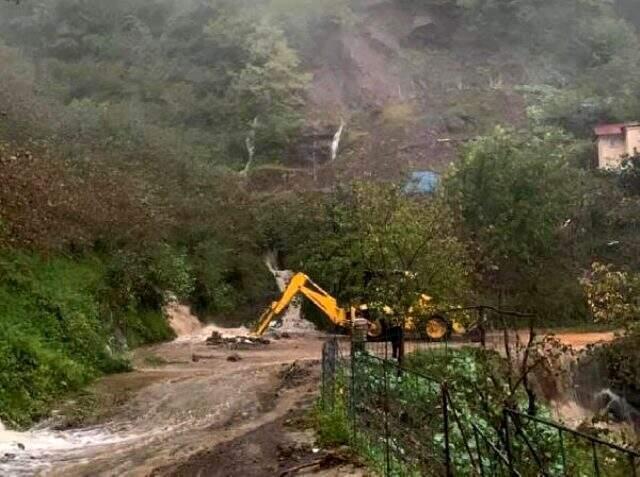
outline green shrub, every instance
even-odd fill
[[[123,360],[115,357],[108,346],[108,333],[99,317],[99,305],[96,294],[102,271],[101,263],[96,260],[75,261],[65,258],[46,259],[35,255],[5,252],[0,257],[0,415],[6,421],[21,425],[27,424],[45,413],[49,404],[62,393],[79,388],[100,373],[125,369]]]
[[[169,325],[167,320],[161,311],[147,309],[145,310],[133,310],[124,314],[120,321],[120,326],[126,338],[128,346],[134,347],[146,344],[167,341],[175,338],[175,333]]]
[[[338,397],[333,406],[323,406],[322,403],[318,403],[314,411],[315,426],[318,432],[318,439],[320,444],[324,446],[337,446],[349,444],[350,438],[350,433],[348,425],[349,421],[346,405],[344,398]]]
[[[111,297],[109,283],[105,281],[107,266],[95,256],[73,259],[65,257],[46,258],[33,253],[2,251],[0,255],[0,420],[23,427],[45,415],[54,401],[64,394],[79,389],[100,374],[130,370],[129,362],[117,351],[121,346],[114,337],[115,329],[120,328],[130,346],[171,339],[174,335],[160,309],[149,309],[132,306],[118,307],[105,298]],[[154,278],[161,283],[160,275],[169,259],[163,257],[157,262]],[[184,280],[184,276],[175,280]]]
[[[224,313],[226,317],[234,317],[234,313],[246,320],[246,316],[253,316],[258,312],[253,308],[265,306],[270,291],[275,290],[275,281],[262,262],[259,254],[254,250],[243,249],[236,244],[229,244],[216,239],[207,239],[196,244],[190,258],[190,263],[195,279],[195,286],[191,296],[192,303],[198,311],[208,314]]]
[[[201,242],[196,246],[192,259],[192,263],[196,278],[196,283],[193,296],[196,307],[202,311],[215,313],[233,310],[241,298],[235,289],[227,282],[227,278],[232,274],[233,265],[227,250],[216,240],[211,239]]]
[[[4,325],[0,327],[0,417],[3,421],[20,426],[25,425],[47,413],[48,406],[55,397],[64,392],[76,389],[85,384],[97,374],[97,370],[81,360],[74,360],[58,350],[48,347],[42,338],[34,334],[11,330],[8,326]]]
[[[126,250],[118,251],[110,262],[106,274],[107,290],[110,295],[110,300],[113,306],[124,307],[159,309],[165,301],[165,292],[171,292],[180,298],[185,298],[193,291],[194,283],[191,270],[184,251],[176,250],[164,242],[147,249],[140,251]]]

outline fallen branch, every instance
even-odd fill
[[[208,355],[204,355],[192,354],[192,360],[193,362],[197,362],[200,360],[204,360],[221,359],[221,357],[220,356]]]
[[[288,469],[284,471],[280,474],[280,477],[285,477],[290,474],[306,468],[311,467],[322,464],[322,462],[326,459],[324,458],[320,458],[322,459],[317,459],[313,461],[293,467]]]

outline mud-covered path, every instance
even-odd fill
[[[60,431],[45,430],[15,435],[15,457],[0,463],[0,475],[107,476],[146,476],[158,469],[168,469],[196,454],[242,437],[253,431],[278,420],[300,406],[313,401],[319,377],[319,361],[323,340],[321,336],[312,334],[273,341],[269,344],[239,351],[205,345],[204,339],[209,330],[173,342],[135,351],[136,372],[103,378],[96,387],[112,394],[129,393],[129,397],[110,411],[108,421],[88,428]],[[303,372],[293,384],[283,382],[283,376],[294,361]],[[242,358],[232,363],[226,359],[235,352]]]
[[[44,475],[59,476],[257,476],[277,475],[295,464],[318,460],[324,454],[313,448],[313,436],[289,425],[290,421],[303,418],[315,399],[320,378],[320,357],[325,335],[309,333],[235,351],[222,345],[210,346],[204,342],[214,327],[194,330],[172,342],[136,350],[133,359],[136,371],[105,377],[92,386],[92,393],[110,398],[97,401],[94,418],[69,429],[57,431],[50,426],[65,425],[65,420],[49,422],[49,427],[25,433],[14,433],[0,429],[0,476]],[[579,348],[588,343],[611,340],[613,333],[567,333],[557,335],[561,341]],[[340,462],[313,470],[313,476],[363,475],[362,471]],[[240,329],[226,331],[232,335],[247,332]],[[239,361],[227,360],[233,354],[239,354]],[[66,406],[73,410],[75,403]]]

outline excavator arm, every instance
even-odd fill
[[[349,322],[346,311],[342,308],[338,306],[336,299],[316,284],[306,275],[302,273],[297,273],[292,278],[279,300],[272,303],[261,316],[254,331],[257,336],[263,335],[274,318],[281,314],[299,293],[305,296],[319,308],[334,324],[344,327],[348,326]]]
[[[390,335],[389,329],[399,327],[392,325],[386,332],[382,320],[372,320],[364,318],[359,318],[356,308],[351,308],[349,315],[345,309],[338,306],[336,299],[311,280],[305,273],[295,273],[279,300],[272,303],[261,316],[254,330],[255,335],[260,336],[264,334],[274,318],[281,314],[298,294],[302,294],[318,307],[335,325],[345,328],[350,328],[360,322],[365,322],[365,332],[372,341],[382,338],[387,339]],[[461,328],[460,324],[455,322],[451,323],[444,317],[433,313],[437,309],[431,304],[432,298],[422,293],[418,298],[414,306],[410,308],[409,313],[404,320],[404,330],[410,332],[419,332],[426,335],[433,340],[438,341],[445,339],[456,327]],[[392,315],[394,310],[384,305],[383,310],[388,315]],[[425,320],[420,320],[420,315],[428,315]]]

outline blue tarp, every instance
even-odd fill
[[[435,191],[439,183],[440,175],[432,171],[416,171],[411,173],[410,177],[406,184],[404,189],[406,193],[419,194],[429,194]]]

